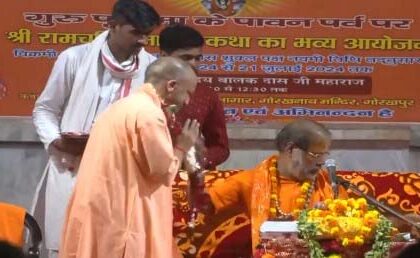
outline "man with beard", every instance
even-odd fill
[[[76,185],[68,206],[59,252],[60,258],[104,258],[108,257],[139,258],[172,258],[177,255],[172,236],[172,183],[184,158],[185,151],[193,146],[199,135],[199,123],[195,120],[187,120],[180,135],[172,142],[167,123],[167,113],[188,103],[196,88],[197,78],[190,65],[179,59],[171,57],[163,57],[151,64],[146,70],[145,83],[139,90],[113,104],[99,116],[93,128],[80,164]]]
[[[278,134],[275,141],[278,153],[261,162],[256,168],[233,175],[224,181],[207,189],[195,189],[196,194],[200,195],[196,199],[201,201],[196,206],[205,210],[209,213],[216,212],[235,205],[244,207],[245,211],[251,219],[252,246],[254,251],[259,241],[260,225],[267,220],[294,220],[304,208],[309,208],[329,198],[333,198],[333,191],[328,178],[328,173],[321,169],[330,150],[331,138],[330,132],[322,124],[308,120],[295,120],[284,127]],[[346,199],[347,195],[344,188],[340,188],[339,197]]]
[[[73,188],[80,159],[85,147],[89,132],[98,115],[108,107],[113,102],[128,95],[133,89],[143,85],[145,68],[156,59],[142,48],[148,43],[148,36],[160,23],[160,17],[152,6],[142,0],[119,0],[114,4],[109,25],[109,29],[97,36],[93,42],[68,48],[61,53],[55,63],[45,88],[35,104],[33,115],[34,122],[37,132],[49,155],[49,162],[46,169],[45,238],[46,247],[49,251],[49,257],[57,257],[59,238],[68,200]]]

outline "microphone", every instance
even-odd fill
[[[329,178],[330,179],[333,192],[333,196],[335,200],[338,196],[338,186],[336,172],[336,167],[335,160],[333,159],[327,159],[324,164],[328,172]]]

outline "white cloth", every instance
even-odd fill
[[[122,80],[112,76],[108,69],[105,69],[100,58],[100,51],[108,36],[108,30],[98,36],[93,42],[68,48],[60,54],[55,63],[45,88],[35,104],[33,115],[34,124],[40,139],[44,144],[50,156],[49,163],[46,168],[47,178],[45,212],[45,242],[48,249],[58,250],[60,234],[67,204],[75,182],[75,173],[68,171],[66,167],[73,166],[77,172],[79,157],[63,154],[49,145],[52,141],[60,137],[60,132],[89,132],[96,116],[104,110],[112,101],[112,91],[121,86]],[[143,85],[145,69],[156,58],[142,49],[138,55],[140,66],[137,73],[132,81],[131,89]],[[34,200],[33,209],[38,201]]]
[[[127,75],[136,78],[140,74],[131,72],[123,73],[117,73],[110,69],[105,66],[100,67],[104,69],[103,76],[101,84],[100,99],[97,110],[97,113],[101,113],[103,111],[112,103],[119,99],[122,90],[123,84],[123,80],[128,78]],[[119,67],[124,70],[130,70],[134,63],[135,62],[134,58],[130,58],[122,63],[118,64],[117,60],[114,58],[107,44],[103,44],[101,51],[102,55],[106,56],[108,60],[114,64],[112,65]]]
[[[201,169],[201,167],[197,160],[197,155],[196,151],[195,146],[192,146],[187,152],[185,155],[184,162],[184,168],[189,172],[194,172],[200,169]]]

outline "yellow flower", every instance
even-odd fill
[[[306,182],[304,182],[301,187],[301,190],[303,193],[307,193],[311,185],[310,183]]]
[[[364,244],[364,240],[363,237],[359,236],[356,236],[354,239],[355,244],[360,245]]]
[[[365,205],[367,205],[367,202],[365,198],[358,198],[356,201],[360,206]]]
[[[315,214],[316,209],[311,209],[310,211],[309,209],[308,216],[309,217],[313,217]]]
[[[271,214],[276,214],[277,212],[276,208],[270,208],[269,210]]]
[[[335,219],[335,217],[329,214],[325,216],[325,220],[329,222],[330,221],[336,220]]]
[[[350,234],[357,234],[363,225],[361,220],[357,218],[349,217],[341,217],[338,219],[339,227],[344,231],[342,232],[346,232]]]
[[[315,209],[314,216],[316,217],[320,217],[322,213],[322,210],[318,209]]]
[[[352,216],[355,217],[359,218],[362,217],[362,212],[359,210],[353,209],[351,212]]]
[[[332,254],[327,257],[328,258],[342,258],[342,256],[338,254]]]
[[[365,215],[364,217],[368,219],[377,219],[379,215],[379,213],[375,210],[371,210],[373,211],[368,211]]]
[[[336,208],[336,204],[333,202],[331,202],[331,203],[327,205],[328,210],[335,212]]]
[[[332,227],[330,231],[331,236],[332,235],[335,235],[339,233],[339,228],[337,227]]]
[[[349,245],[349,239],[347,238],[343,238],[342,243],[343,246],[345,247]]]
[[[375,210],[371,211],[369,211],[364,215],[363,220],[364,225],[368,226],[369,227],[373,227],[377,224],[379,217],[379,213]]]
[[[361,229],[362,234],[366,236],[370,234],[372,230],[371,228],[366,226],[362,226]]]
[[[346,201],[348,201],[348,205],[353,208],[356,208],[357,209],[359,205],[355,199],[351,198],[350,198]]]

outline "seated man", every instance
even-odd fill
[[[296,120],[286,125],[278,134],[276,138],[276,144],[279,154],[268,158],[255,168],[232,176],[222,183],[205,190],[208,193],[202,193],[201,203],[195,205],[204,209],[208,212],[219,211],[235,204],[243,204],[251,221],[252,233],[252,245],[254,252],[259,240],[259,230],[262,223],[267,220],[276,220],[280,219],[291,220],[296,218],[303,209],[312,207],[318,203],[333,197],[333,191],[328,179],[328,174],[320,169],[329,153],[331,141],[331,135],[327,128],[316,122],[305,120]],[[339,197],[347,198],[347,194],[344,189],[340,189]]]

